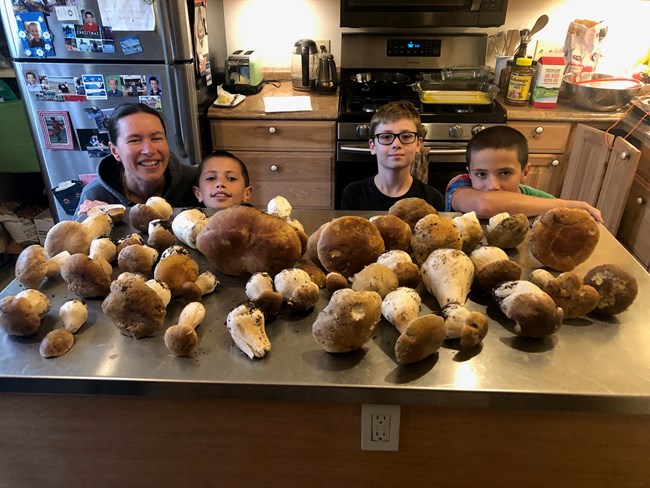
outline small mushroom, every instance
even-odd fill
[[[507,249],[515,248],[524,241],[529,230],[530,226],[528,218],[525,214],[516,214],[511,216],[509,213],[505,212],[496,215],[489,219],[486,238],[489,245]]]
[[[132,226],[137,230],[143,232],[147,231],[149,223],[153,220],[158,219],[170,219],[173,214],[173,209],[169,203],[162,197],[151,197],[143,204],[137,204],[132,207],[129,212],[129,218]]]
[[[276,196],[270,200],[267,205],[267,213],[274,215],[286,221],[290,220],[291,217],[292,207],[288,200],[281,196]]]
[[[86,321],[88,316],[88,311],[86,302],[80,299],[73,299],[65,302],[59,309],[59,315],[64,325],[64,329],[73,334],[77,332]]]
[[[104,259],[107,263],[111,264],[117,259],[117,245],[113,239],[106,236],[99,236],[92,239],[89,251],[89,256],[94,259],[100,257]]]
[[[275,288],[282,296],[292,310],[297,311],[305,311],[314,307],[319,297],[320,293],[319,287],[313,282],[308,274],[304,270],[297,268],[289,268],[283,270],[276,275],[274,279]]]
[[[326,275],[325,288],[332,294],[339,289],[343,289],[348,287],[349,283],[347,278],[341,274],[337,272],[331,272]]]
[[[396,273],[388,267],[378,263],[371,263],[351,277],[351,288],[355,291],[376,291],[383,299],[388,293],[397,289],[399,285],[399,281]]]
[[[42,318],[46,315],[51,306],[49,299],[44,294],[37,290],[33,289],[28,289],[18,293],[14,296],[6,296],[0,299],[0,326],[8,335],[27,336],[34,334],[40,327]]]
[[[317,284],[319,288],[323,288],[325,286],[326,276],[325,272],[317,265],[310,260],[305,258],[301,258],[295,263],[295,267],[303,270],[308,273],[312,281]]]
[[[198,325],[203,321],[206,311],[204,306],[199,302],[191,302],[185,306],[181,312],[177,325],[170,326],[166,331],[164,337],[164,342],[169,351],[176,356],[190,356],[198,343],[198,336],[195,330]]]
[[[88,218],[82,222],[65,220],[57,223],[48,231],[44,243],[44,247],[48,256],[52,257],[63,251],[67,251],[71,254],[79,253],[88,254],[91,242],[93,238],[101,235],[110,235],[113,228],[113,223],[110,217],[105,214],[98,214]]]
[[[453,220],[456,224],[460,233],[462,245],[461,250],[469,255],[481,242],[484,236],[483,229],[474,211],[466,213],[458,217],[454,217]]]
[[[326,351],[332,353],[345,353],[361,348],[370,338],[377,324],[381,318],[381,306],[382,300],[379,294],[373,291],[356,292],[348,287],[334,292],[328,304],[319,314],[312,327],[312,333],[315,340]]]
[[[143,239],[141,234],[137,233],[132,233],[122,238],[117,241],[117,247],[116,251],[118,255],[121,250],[125,247],[129,245],[134,244],[144,245],[145,243]]]
[[[102,264],[86,255],[81,253],[76,253],[67,258],[64,262],[61,268],[61,275],[68,285],[69,290],[82,298],[106,297],[110,291],[111,277]]]
[[[512,281],[521,279],[522,270],[521,266],[510,259],[502,248],[494,246],[480,246],[473,251],[469,257],[474,265],[475,271],[474,282],[479,290],[485,293],[490,293],[494,286],[505,281]]]
[[[584,284],[578,275],[573,272],[566,272],[562,273],[556,277],[549,272],[543,269],[536,269],[531,272],[527,279],[538,286],[554,300],[555,304],[563,310],[564,318],[575,318],[585,315],[594,309],[598,305],[600,297],[597,290],[591,286]]]
[[[443,309],[445,333],[446,339],[460,339],[460,347],[467,348],[473,347],[480,343],[487,334],[488,330],[488,321],[485,315],[476,311],[471,311],[459,304],[450,304]]]
[[[283,295],[274,289],[273,279],[267,272],[258,272],[253,274],[247,282],[245,288],[246,295],[256,306],[262,310],[266,317],[273,317],[278,314],[284,300]]]
[[[161,252],[171,246],[176,244],[176,237],[172,230],[172,225],[170,219],[153,219],[148,226],[148,234],[147,245],[152,247]]]
[[[230,334],[237,347],[251,359],[264,357],[271,350],[271,344],[265,330],[265,322],[264,315],[260,309],[251,302],[246,302],[236,307],[228,313],[226,324]]]
[[[194,208],[185,210],[179,213],[172,221],[172,230],[178,240],[190,248],[196,249],[197,247],[196,240],[198,235],[205,226],[209,219],[203,210]]]
[[[412,231],[410,226],[403,220],[395,215],[375,215],[368,220],[377,227],[384,242],[386,251],[395,250],[400,250],[406,252],[410,252],[411,248],[411,243]]]
[[[584,276],[584,283],[595,288],[599,295],[599,301],[596,310],[601,313],[607,315],[615,315],[624,311],[630,307],[634,301],[638,293],[638,285],[635,277],[615,264],[604,264],[593,268]]]
[[[149,275],[160,254],[155,248],[145,245],[132,244],[125,247],[118,253],[118,267],[123,272],[130,272],[139,273],[145,276]]]
[[[60,273],[60,269],[63,262],[70,255],[67,251],[63,251],[52,258],[48,259],[45,249],[39,245],[35,244],[29,246],[22,251],[17,259],[15,267],[15,275],[17,280],[24,286],[28,288],[39,288],[45,278],[50,278]]]
[[[43,358],[50,358],[62,356],[70,350],[74,343],[74,335],[68,330],[63,328],[59,328],[48,332],[41,342],[38,350]]]
[[[114,223],[120,222],[126,214],[126,207],[121,204],[103,204],[94,206],[88,210],[87,214],[89,217],[99,213],[103,213],[109,215]]]
[[[377,258],[377,263],[385,266],[390,269],[397,275],[399,286],[404,286],[412,288],[416,288],[420,281],[420,270],[417,264],[413,263],[411,256],[407,252],[400,250],[392,250],[384,253]]]
[[[427,258],[432,251],[441,248],[461,249],[462,243],[460,233],[456,224],[452,219],[444,218],[436,214],[428,214],[416,223],[411,239],[411,246],[416,262],[421,265]]]
[[[199,268],[197,263],[192,258],[187,250],[181,246],[172,246],[163,252],[159,261],[154,270],[154,278],[165,282],[169,287],[173,296],[178,296],[183,294],[183,285],[188,282],[195,283],[199,275]]]
[[[213,292],[219,284],[219,281],[213,273],[209,271],[205,271],[199,275],[196,281],[183,283],[181,286],[181,294],[186,301],[191,302],[200,301],[203,296]]]

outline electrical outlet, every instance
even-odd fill
[[[399,451],[400,405],[362,404],[361,427],[361,450],[390,451]]]
[[[331,41],[329,40],[315,40],[317,47],[319,53],[322,53],[322,48],[320,47],[324,46],[325,48],[325,52],[330,53],[331,53]]]

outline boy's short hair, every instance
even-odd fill
[[[197,174],[195,180],[195,186],[199,186],[200,180],[206,161],[214,157],[225,157],[237,162],[240,166],[240,170],[244,179],[244,182],[246,187],[250,186],[250,182],[249,175],[247,168],[244,162],[239,158],[233,154],[228,151],[222,150],[216,150],[205,156],[199,165],[197,170]]]
[[[489,127],[479,132],[471,138],[467,146],[466,153],[466,161],[469,166],[471,163],[471,155],[475,152],[485,149],[515,149],[517,152],[517,158],[523,170],[528,163],[528,156],[529,152],[527,139],[521,132],[511,127],[505,126],[495,126]]]
[[[423,136],[424,130],[420,119],[420,115],[417,109],[413,103],[406,101],[394,101],[381,106],[373,115],[370,124],[370,139],[374,138],[376,129],[378,125],[396,121],[403,119],[409,119],[413,121],[416,126],[416,130],[419,136]]]

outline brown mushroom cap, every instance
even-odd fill
[[[434,314],[428,314],[417,318],[409,323],[406,329],[398,338],[395,344],[395,353],[398,364],[407,364],[416,362],[426,358],[438,350],[444,342],[445,338],[445,328],[443,318]]]
[[[308,259],[301,258],[295,263],[295,267],[303,270],[308,273],[312,281],[317,284],[322,289],[325,285],[326,274],[321,268]]]
[[[488,245],[495,246],[504,249],[508,249],[515,248],[524,241],[529,230],[530,226],[528,218],[525,214],[514,214],[502,220],[487,232],[486,238]]]
[[[354,216],[343,216],[330,221],[322,230],[318,242],[318,254],[319,260],[325,269],[330,272],[335,271],[346,277],[350,277],[367,265],[374,262],[385,251],[383,239],[378,229],[365,218]]]
[[[392,291],[397,289],[399,285],[399,280],[395,272],[389,268],[378,263],[371,263],[353,276],[351,278],[352,285],[351,288],[355,291],[375,291],[383,298]]]
[[[59,328],[48,332],[41,342],[39,349],[41,356],[45,358],[59,357],[68,352],[74,344],[74,335],[69,331],[64,328]]]
[[[416,223],[411,239],[411,245],[414,256],[418,264],[422,264],[433,250],[442,248],[461,249],[462,243],[460,233],[456,224],[452,219],[444,218],[436,214],[428,214]]]
[[[404,198],[398,201],[389,208],[388,213],[391,215],[397,216],[408,224],[413,231],[417,222],[427,215],[432,214],[437,214],[437,210],[423,199],[415,197],[413,198]]]
[[[68,251],[71,255],[77,253],[88,254],[91,242],[94,237],[90,233],[87,226],[80,222],[67,220],[56,223],[47,233],[44,243],[44,247],[49,258],[52,257],[63,251]]]
[[[320,235],[322,231],[330,222],[325,222],[314,232],[308,237],[306,252],[306,256],[313,262],[322,268],[322,264],[318,257],[318,242]]]
[[[198,335],[193,327],[181,324],[171,326],[167,329],[164,335],[164,341],[166,346],[175,356],[184,357],[190,356],[198,344]]]
[[[76,253],[67,258],[64,262],[61,268],[61,276],[68,284],[69,290],[74,293],[83,298],[103,297],[107,296],[110,290],[111,277],[97,261],[82,253]]]
[[[146,232],[148,229],[149,223],[153,220],[166,218],[157,209],[150,205],[140,203],[133,206],[129,211],[129,219],[133,228],[141,232]]]
[[[594,309],[598,305],[600,298],[598,292],[594,287],[584,284],[578,275],[573,272],[565,272],[556,277],[549,274],[551,278],[542,284],[535,279],[536,273],[535,271],[529,276],[529,280],[536,284],[553,299],[557,306],[562,308],[564,314],[564,318],[575,318],[585,315]],[[549,273],[544,270],[535,270],[539,272]]]
[[[594,250],[598,242],[600,233],[597,223],[586,210],[560,207],[550,210],[541,215],[533,224],[530,239],[530,248],[533,256],[546,266],[559,271],[571,271],[579,264],[587,260]]]
[[[629,308],[634,301],[638,293],[638,285],[636,279],[629,273],[618,266],[613,264],[604,264],[593,268],[584,276],[584,283],[591,286],[597,290],[599,296],[599,300],[596,310],[603,314],[610,315],[614,315],[622,312]]]
[[[132,244],[122,248],[118,255],[118,267],[123,272],[130,272],[139,273],[147,277],[151,272],[156,261],[157,261],[159,254],[155,248],[144,245]]]
[[[136,244],[143,245],[144,241],[142,235],[138,233],[132,233],[118,240],[117,244],[116,253],[118,254],[125,247],[132,244]]]
[[[24,297],[10,296],[6,296],[0,300],[0,326],[8,335],[25,336],[32,335],[39,329],[41,322],[41,318],[36,310],[28,299]]]
[[[402,250],[406,252],[410,252],[411,246],[411,237],[412,233],[411,228],[405,221],[395,215],[380,215],[371,217],[370,222],[377,227],[384,241],[386,251],[393,250]]]
[[[27,247],[18,256],[15,267],[15,275],[17,280],[24,286],[28,288],[38,288],[46,277],[48,269],[47,259],[48,259],[45,249],[41,246],[36,244]]]
[[[331,272],[326,275],[326,280],[325,285],[327,290],[332,293],[340,289],[347,288],[349,284],[348,279],[340,273],[335,272]]]
[[[155,219],[150,222],[148,228],[148,235],[147,244],[161,252],[173,245],[176,244],[176,237],[172,230],[172,222],[168,219]]]
[[[173,296],[181,295],[183,291],[182,286],[188,282],[194,283],[197,279],[199,275],[199,268],[197,263],[190,256],[183,253],[177,253],[166,255],[163,252],[163,256],[154,269],[154,278],[164,282],[168,285]]]
[[[488,330],[488,321],[486,316],[479,312],[471,311],[461,331],[460,340],[460,346],[464,348],[473,347],[480,343],[487,334]]]
[[[520,265],[510,259],[506,259],[487,264],[475,274],[473,283],[475,283],[479,290],[485,293],[489,293],[494,287],[503,282],[508,281],[520,280],[523,271]]]

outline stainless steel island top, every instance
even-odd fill
[[[250,360],[234,344],[224,324],[229,311],[245,299],[244,280],[217,274],[222,282],[214,293],[202,299],[208,314],[197,330],[200,343],[193,358],[180,358],[170,355],[163,342],[164,328],[154,336],[138,340],[123,336],[101,312],[101,300],[88,300],[89,319],[76,335],[75,345],[65,356],[44,360],[39,353],[39,343],[47,332],[61,325],[57,312],[61,304],[74,296],[60,278],[48,280],[40,289],[52,300],[52,308],[37,334],[26,338],[12,337],[0,331],[0,391],[27,392],[136,395],[181,395],[288,400],[333,403],[387,403],[442,406],[467,406],[497,408],[532,408],[650,413],[650,320],[647,299],[650,288],[650,276],[602,225],[599,245],[589,260],[574,270],[582,276],[595,265],[615,262],[636,276],[640,294],[631,309],[611,319],[593,315],[565,321],[557,334],[545,340],[518,339],[498,322],[504,319],[491,300],[471,295],[468,308],[488,313],[490,330],[481,347],[461,351],[453,341],[446,343],[436,354],[416,364],[401,366],[395,362],[393,347],[398,334],[385,320],[379,323],[372,339],[359,351],[338,355],[324,352],[312,337],[311,327],[318,313],[325,307],[330,296],[325,290],[311,314],[291,314],[283,309],[279,317],[265,326],[273,348],[263,359]],[[322,223],[343,213],[332,211],[295,211],[294,215],[310,234]],[[541,266],[529,254],[525,243],[510,256],[528,269]],[[165,326],[174,324],[185,302],[177,298],[169,304]],[[423,313],[436,309],[435,300],[423,290]],[[0,297],[19,292],[22,288],[15,280],[1,293]],[[197,255],[201,271],[211,268],[205,259]]]

